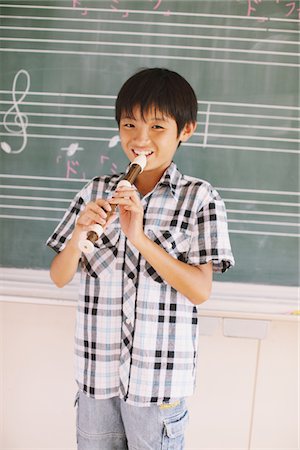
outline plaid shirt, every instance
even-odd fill
[[[81,257],[81,279],[75,335],[76,377],[79,388],[91,397],[102,399],[118,396],[133,405],[142,406],[172,402],[177,399],[191,395],[194,389],[198,334],[196,306],[165,282],[155,270],[139,253],[122,232],[117,218],[108,228],[96,244],[94,254]],[[173,162],[152,192],[141,198],[144,209],[144,233],[175,258],[192,265],[197,265],[213,261],[213,271],[223,272],[234,264],[228,234],[225,206],[218,193],[205,181],[181,175]],[[47,244],[58,252],[62,250],[71,234],[77,217],[88,202],[111,197],[121,176],[113,175],[95,178],[84,187],[75,198]]]

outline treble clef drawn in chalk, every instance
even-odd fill
[[[21,147],[17,150],[13,150],[10,144],[4,141],[0,142],[0,148],[7,153],[12,154],[17,154],[22,152],[25,148],[27,144],[27,134],[26,130],[28,125],[28,119],[26,115],[20,111],[19,106],[22,103],[28,92],[30,87],[30,77],[27,71],[22,69],[18,71],[14,78],[13,83],[12,92],[13,104],[11,108],[6,112],[4,116],[3,123],[5,130],[12,136],[22,136],[22,143]],[[25,79],[25,88],[22,92],[17,90],[17,84],[21,78]],[[13,122],[9,121],[9,116],[13,116]],[[21,93],[21,95],[17,100],[17,93]],[[14,130],[11,126],[15,126]]]

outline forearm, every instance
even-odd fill
[[[78,240],[80,232],[78,231],[74,231],[72,238],[68,241],[65,248],[58,254],[54,258],[51,265],[50,270],[50,275],[52,280],[58,287],[62,287],[69,283],[73,278],[77,270],[79,261],[81,256],[81,252],[78,247]]]
[[[135,244],[140,253],[164,280],[176,290],[178,291],[186,297],[194,304],[199,304],[207,300],[210,296],[212,281],[212,268],[210,263],[199,266],[193,266],[176,259],[167,253],[165,250],[145,236]]]

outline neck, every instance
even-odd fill
[[[145,196],[147,194],[152,191],[157,184],[160,180],[166,169],[167,168],[162,168],[158,169],[152,170],[147,170],[141,173],[137,178],[135,185],[141,195]]]

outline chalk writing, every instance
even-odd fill
[[[72,174],[78,175],[78,173],[74,166],[77,167],[79,166],[79,162],[76,160],[77,161],[73,161],[67,160],[67,165],[66,178],[70,178]]]
[[[293,15],[294,13],[294,17],[297,13],[297,18],[300,19],[300,7],[297,8],[297,4],[299,4],[299,2],[287,0],[272,0],[278,5],[284,5],[286,9],[286,13],[284,15],[285,17],[289,17]],[[247,16],[255,15],[256,13],[259,14],[259,6],[268,1],[270,4],[270,0],[247,0]],[[264,21],[268,19],[266,17],[262,17],[257,20]]]
[[[105,155],[101,155],[100,158],[100,164],[103,165],[105,161],[111,159],[109,157]]]
[[[85,174],[79,172],[80,166],[80,164],[78,160],[73,159],[73,157],[77,151],[82,151],[85,149],[82,147],[80,147],[78,142],[74,142],[69,145],[70,146],[65,147],[61,147],[60,151],[65,152],[65,159],[61,154],[56,157],[56,163],[58,164],[65,161],[65,177],[67,178],[71,178],[76,177],[85,178]]]
[[[100,155],[100,163],[103,167],[103,165],[106,161],[110,161],[110,157],[106,155]],[[111,165],[110,172],[114,174],[118,173],[118,167],[116,163],[112,163]]]
[[[22,143],[20,148],[16,150],[12,149],[10,144],[6,142],[1,142],[0,145],[1,148],[4,152],[12,154],[12,153],[17,154],[22,152],[25,148],[27,144],[27,134],[26,130],[28,125],[28,119],[25,114],[20,112],[19,105],[21,105],[24,99],[29,91],[30,87],[30,77],[27,71],[22,69],[18,71],[13,80],[12,92],[13,104],[11,108],[6,112],[4,116],[3,123],[5,129],[11,136],[16,137],[22,136]],[[25,80],[25,89],[22,91],[23,84],[21,79]],[[21,93],[19,99],[17,99],[17,93]],[[19,91],[17,87],[18,82],[20,86]],[[8,118],[13,117],[13,122]],[[14,128],[10,128],[13,124]]]
[[[287,5],[284,5],[288,8],[290,8],[289,12],[284,16],[289,17],[295,10],[296,6],[296,2],[294,1],[290,2],[285,4]],[[300,18],[300,8],[297,8],[298,16],[299,20]]]
[[[72,0],[72,6],[73,8],[77,8],[82,7],[82,3],[81,0]],[[85,8],[81,13],[82,16],[86,16],[88,14],[88,10]]]
[[[114,163],[112,163],[111,170],[112,173],[115,174],[117,173],[117,169],[118,169],[116,164]]]
[[[113,11],[117,12],[121,9],[122,9],[121,0],[112,0],[110,7]],[[155,4],[154,4],[152,9],[156,11],[157,10],[159,9],[163,1],[164,0],[154,0]],[[124,11],[123,9],[122,13],[123,11],[122,17],[125,18],[129,16],[129,11]],[[170,15],[170,10],[168,10],[163,12],[164,15]],[[152,3],[153,3],[153,0],[147,0]],[[117,7],[120,6],[120,8]]]

